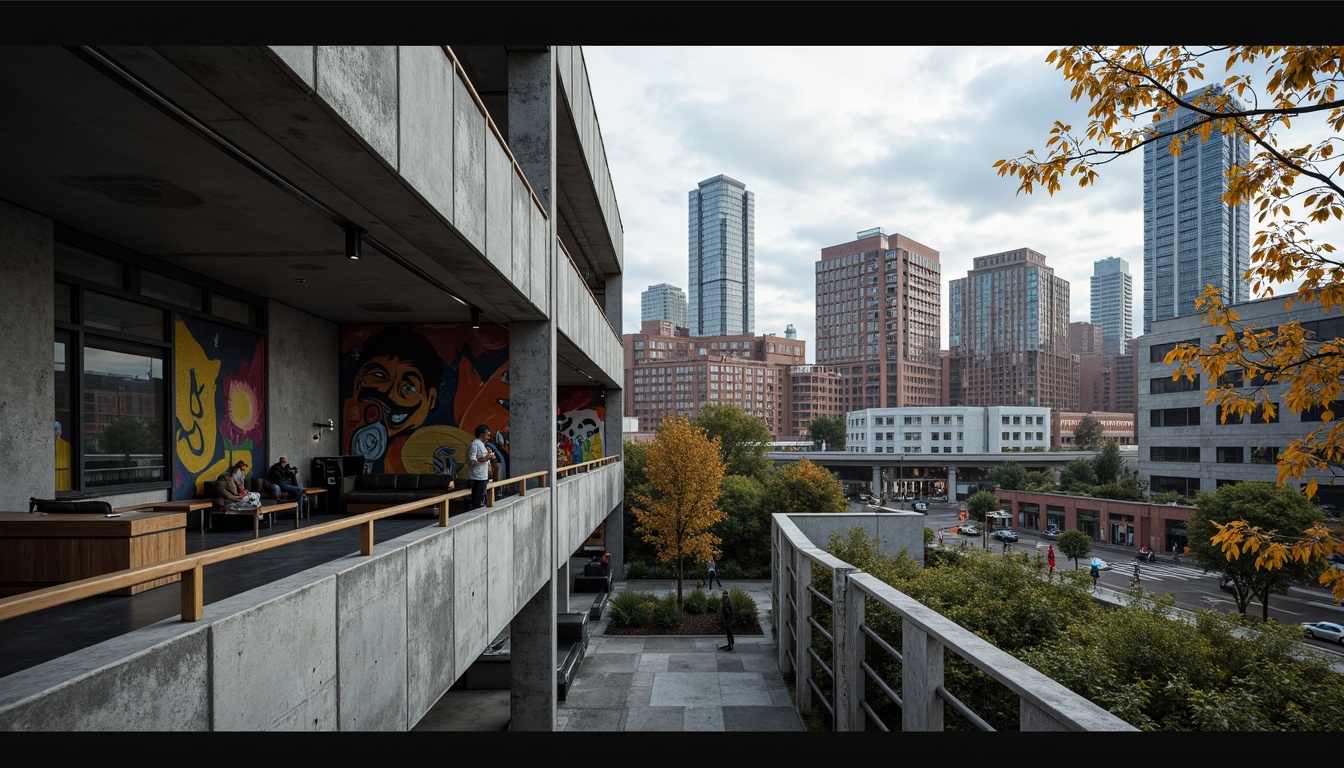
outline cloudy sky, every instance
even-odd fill
[[[1085,128],[1087,107],[1073,102],[1061,74],[1044,60],[1050,47],[728,47],[584,46],[584,55],[624,227],[624,333],[639,331],[641,292],[661,282],[688,288],[687,195],[700,181],[723,173],[742,182],[755,194],[756,332],[782,335],[790,322],[807,345],[808,361],[815,361],[814,267],[822,248],[851,241],[859,231],[875,227],[913,239],[940,252],[943,282],[943,348],[947,346],[947,281],[966,276],[974,257],[1025,247],[1043,253],[1056,274],[1070,282],[1071,321],[1090,321],[1089,283],[1094,261],[1115,255],[1128,261],[1135,283],[1134,334],[1142,330],[1142,156],[1136,155],[1105,165],[1098,185],[1081,190],[1069,181],[1057,195],[1018,195],[1016,180],[998,176],[992,164],[1034,148],[1042,154],[1054,119]]]

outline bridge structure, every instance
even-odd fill
[[[989,488],[988,471],[1006,461],[1019,462],[1028,472],[1041,471],[1057,476],[1062,467],[1079,458],[1094,460],[1096,453],[1093,449],[1068,451],[932,454],[895,453],[889,454],[830,451],[769,451],[766,455],[778,466],[807,459],[832,471],[849,487],[867,483],[871,493],[885,497],[929,497],[946,491],[949,500],[964,499],[983,486]],[[1121,455],[1131,472],[1137,467],[1137,452],[1135,446],[1121,446]]]

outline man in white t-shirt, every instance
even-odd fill
[[[489,463],[496,458],[496,454],[484,443],[484,437],[489,436],[489,427],[483,424],[476,427],[474,434],[475,438],[470,445],[467,458],[468,472],[468,478],[471,484],[471,494],[468,509],[476,509],[484,505],[486,492],[489,479]]]

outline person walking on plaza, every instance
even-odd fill
[[[711,558],[707,564],[708,576],[706,584],[708,589],[713,589],[717,580],[719,588],[723,587],[720,579],[718,579],[716,565],[716,561]]]
[[[272,497],[279,500],[282,493],[288,493],[292,499],[298,503],[300,516],[307,516],[306,499],[303,488],[298,485],[297,474],[297,468],[289,464],[286,456],[280,456],[277,462],[268,469],[267,476],[267,482]]]
[[[471,483],[471,495],[467,509],[476,509],[484,506],[487,487],[489,480],[489,463],[497,456],[485,443],[483,438],[489,434],[489,426],[482,424],[475,428],[475,438],[470,445],[467,458],[468,470],[468,477]]]
[[[1048,560],[1049,570],[1052,577],[1055,567],[1055,552],[1051,544],[1048,551]]]
[[[1093,591],[1095,591],[1097,587],[1100,573],[1099,565],[1096,559],[1094,558],[1091,564],[1090,571],[1090,575],[1093,582]]]
[[[729,593],[728,589],[722,589],[721,613],[727,640],[727,644],[720,647],[720,650],[727,651],[734,651],[734,642],[733,623],[735,614],[734,609]]]

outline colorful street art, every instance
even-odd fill
[[[174,446],[174,499],[195,498],[202,494],[204,482],[215,479],[239,459],[246,461],[254,473],[265,467],[266,453],[264,425],[265,406],[264,339],[260,334],[214,323],[207,320],[179,315],[175,324],[175,408],[173,432]]]
[[[557,466],[564,466],[594,460],[603,457],[603,429],[605,414],[605,406],[598,387],[586,386],[561,386],[557,392]]]
[[[499,457],[500,478],[509,477],[508,436],[509,415],[508,330],[504,325],[486,324],[475,330],[467,324],[446,324],[348,325],[341,328],[341,438],[346,454],[362,456],[364,473],[448,473],[465,481],[466,456],[475,426],[485,423],[490,429],[489,443]]]

